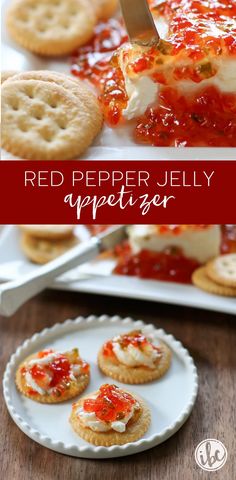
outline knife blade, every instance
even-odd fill
[[[122,13],[130,41],[133,43],[144,46],[151,46],[154,44],[158,44],[160,40],[160,37],[157,30],[155,25],[154,20],[150,11],[147,0],[120,0],[120,2]]]
[[[102,252],[113,249],[114,247],[123,241],[127,238],[126,230],[126,226],[122,225],[118,225],[120,226],[115,226],[111,227],[107,230],[101,234],[97,235],[100,242],[100,251]]]

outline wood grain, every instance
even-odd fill
[[[163,444],[148,451],[133,456],[116,459],[98,461],[72,458],[58,454],[40,446],[31,440],[20,431],[9,417],[3,400],[0,404],[1,416],[0,440],[1,450],[1,467],[3,480],[92,480],[97,479],[154,480],[158,479],[173,480],[181,479],[190,480],[200,479],[205,480],[209,478],[231,480],[235,479],[236,463],[235,457],[236,447],[235,431],[236,419],[236,319],[232,316],[180,307],[138,301],[63,292],[48,291],[27,303],[10,319],[0,318],[0,351],[1,359],[0,366],[2,375],[10,355],[23,340],[45,327],[80,315],[98,314],[106,313],[143,319],[165,329],[183,342],[193,356],[198,367],[200,386],[197,402],[189,419],[179,432]],[[220,439],[228,449],[228,461],[222,469],[217,472],[208,473],[199,469],[194,460],[194,449],[201,440],[212,437]]]

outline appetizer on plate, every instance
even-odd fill
[[[132,119],[131,129],[137,143],[159,146],[236,146],[236,9],[235,0],[220,0],[216,2],[209,0],[149,0],[150,7],[162,39],[158,45],[147,47],[126,43],[127,39],[123,32],[123,25],[118,26],[110,22],[97,31],[87,48],[81,47],[73,58],[72,73],[82,78],[88,78],[99,88],[106,119],[111,126],[124,125],[128,128],[128,122]],[[112,48],[115,53],[110,61]]]
[[[120,99],[111,92],[109,82],[104,92],[104,99],[109,117],[116,122],[118,117],[129,120],[136,119],[135,137],[138,142],[154,145],[169,146],[236,146],[236,6],[234,0],[221,0],[217,2],[198,0],[167,0],[156,8],[157,19],[164,27],[164,39],[155,47],[123,46],[116,55],[117,68],[121,70],[121,81],[116,85],[120,92]]]
[[[221,230],[219,225],[202,225],[133,225],[127,228],[128,242],[116,248],[117,262],[114,273],[126,275],[135,275],[144,278],[185,283],[191,283],[191,276],[194,270],[207,261],[220,253],[221,243]]]
[[[133,384],[142,384],[152,381],[161,377],[166,373],[170,366],[171,360],[171,352],[167,345],[159,340],[158,341],[152,333],[146,335],[142,330],[135,330],[125,334],[117,336],[105,343],[100,350],[98,354],[98,364],[101,370],[104,374],[124,383]]]
[[[71,56],[71,72],[77,79],[55,72],[26,72],[15,75],[11,72],[4,72],[2,89],[3,121],[2,146],[16,157],[37,160],[70,159],[79,158],[96,139],[103,126],[103,113],[108,125],[112,127],[121,126],[118,135],[131,137],[138,144],[157,146],[184,146],[236,147],[236,11],[235,0],[148,0],[161,38],[157,45],[147,47],[130,44],[123,23],[116,15],[118,0],[44,0],[38,3],[33,0],[12,0],[6,16],[8,31],[15,42],[25,49],[41,56],[51,57],[67,55]]]
[[[58,403],[73,398],[85,390],[90,380],[90,365],[80,357],[78,349],[76,348],[73,350],[61,353],[51,349],[44,350],[30,356],[18,367],[16,374],[16,383],[17,387],[22,394],[31,399],[41,403]]]
[[[105,384],[100,387],[98,391],[92,393],[73,404],[70,418],[70,422],[75,432],[86,441],[95,445],[103,446],[122,445],[130,442],[134,442],[141,438],[148,429],[150,424],[151,416],[149,409],[141,398],[122,389],[114,385]]]

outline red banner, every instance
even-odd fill
[[[235,187],[236,183],[236,162],[228,161],[160,161],[156,162],[148,161],[112,161],[108,162],[86,161],[55,162],[4,161],[0,163],[0,189],[1,201],[0,224],[48,224],[150,224],[159,224],[236,223]]]

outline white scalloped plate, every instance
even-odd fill
[[[35,335],[23,343],[12,356],[6,368],[3,381],[4,395],[7,407],[11,416],[20,429],[28,436],[43,446],[61,453],[77,457],[94,458],[106,458],[123,456],[132,454],[146,450],[161,443],[174,434],[185,422],[190,414],[196,399],[198,384],[197,372],[192,358],[180,342],[175,340],[173,336],[167,334],[161,329],[156,330],[153,325],[147,325],[140,321],[135,321],[129,318],[123,319],[117,316],[111,317],[104,315],[100,317],[91,316],[87,318],[79,317],[75,320],[68,320],[62,324],[58,324]],[[91,392],[95,390],[103,383],[113,381],[101,373],[96,366],[96,355],[102,343],[106,340],[117,334],[126,332],[135,328],[144,328],[152,331],[155,330],[155,335],[166,342],[173,351],[173,358],[171,367],[166,375],[160,380],[144,385],[126,386],[127,390],[131,390],[140,395],[145,399],[151,409],[152,417],[151,427],[142,439],[122,446],[102,447],[96,447],[84,441],[73,432],[68,421],[71,409],[71,401],[56,405],[43,405],[26,398],[19,394],[15,386],[14,378],[16,370],[20,362],[30,354],[49,346],[62,351],[78,346],[82,355],[91,365],[91,382],[86,392]],[[115,383],[124,387],[123,383]]]

